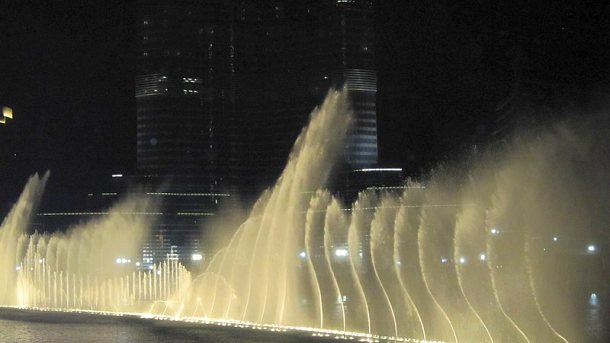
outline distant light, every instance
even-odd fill
[[[592,253],[596,251],[596,249],[595,245],[589,245],[587,248],[588,252],[591,252]]]
[[[301,251],[299,255],[302,259],[305,259],[307,255],[305,251]]]
[[[335,250],[335,255],[338,257],[344,257],[348,256],[348,250],[343,248],[340,248]]]
[[[116,264],[126,264],[131,263],[131,260],[126,258],[118,258],[115,260]]]
[[[203,258],[202,254],[198,253],[194,253],[193,255],[192,253],[192,260],[195,261],[201,261]]]
[[[123,176],[123,174],[112,174],[112,178],[122,178]]]
[[[481,261],[485,261],[486,259],[486,255],[484,254],[480,254],[480,256],[479,256]]]
[[[21,269],[21,267],[20,266],[16,266],[16,271],[20,271]]]
[[[158,270],[157,273],[157,275],[161,275],[161,270]]]
[[[559,240],[557,236],[554,236],[553,239],[554,242],[557,242]]]
[[[448,261],[448,259],[444,257],[441,258],[441,263],[446,264]]]
[[[590,296],[589,303],[593,306],[597,306],[598,304],[598,298],[596,293],[592,293]]]
[[[148,269],[151,270],[155,269],[154,268],[154,266],[153,265],[149,265]]]
[[[358,169],[354,171],[361,172],[382,172],[386,171],[390,172],[393,171],[398,172],[402,172],[402,168],[365,168],[361,169]]]
[[[139,267],[141,264],[140,262],[136,262],[135,265]]]
[[[499,232],[496,228],[492,228],[491,230],[491,234],[495,235],[499,233]]]
[[[11,119],[13,119],[13,110],[9,107],[4,106],[2,109],[3,113],[3,117]]]
[[[460,264],[464,264],[466,261],[467,260],[463,257],[460,257],[459,262]]]

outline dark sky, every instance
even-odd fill
[[[133,34],[132,21],[134,8],[122,1],[61,1],[57,2],[35,1],[3,1],[1,6],[0,39],[3,53],[0,57],[0,101],[14,108],[15,118],[10,124],[15,136],[13,143],[17,156],[9,161],[1,161],[3,174],[13,174],[1,181],[0,189],[15,191],[15,187],[20,188],[30,173],[50,169],[53,175],[49,187],[77,188],[101,176],[132,166],[135,152],[135,101],[133,97],[133,68],[131,42]]]
[[[381,160],[383,165],[405,167],[411,172],[428,168],[452,153],[475,133],[485,133],[498,103],[508,97],[515,80],[514,61],[519,60],[527,77],[565,87],[589,89],[603,86],[608,78],[608,11],[604,1],[572,2],[567,5],[551,1],[413,1],[378,1],[376,50],[379,79],[378,107]],[[13,143],[17,156],[0,162],[0,191],[3,197],[15,198],[29,173],[50,169],[52,174],[51,190],[82,191],[84,186],[114,172],[129,172],[135,165],[135,106],[133,86],[134,73],[132,47],[135,8],[131,1],[2,1],[0,8],[0,102],[13,107],[16,115],[10,129],[16,134]],[[7,144],[4,140],[0,129],[0,143]]]

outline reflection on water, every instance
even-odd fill
[[[246,343],[279,342],[320,342],[319,338],[301,336],[279,335],[274,333],[232,329],[214,328],[184,323],[134,319],[126,317],[84,316],[70,314],[35,312],[0,309],[0,343],[9,342],[32,343],[53,343],[57,342],[74,343],[88,342],[95,343],[126,343],[145,342],[149,343],[230,342]],[[585,328],[586,337],[583,343],[608,343],[610,336],[609,328],[605,320],[608,316],[607,298],[605,294],[592,293],[587,299],[583,299],[580,318]]]
[[[249,332],[234,330],[224,330],[199,327],[185,327],[178,324],[131,322],[121,322],[120,319],[114,320],[105,320],[99,323],[80,323],[71,321],[65,322],[51,321],[42,321],[38,318],[34,320],[10,320],[0,319],[0,342],[39,343],[80,343],[84,342],[97,343],[137,343],[141,342],[154,343],[226,342],[249,343],[276,342],[316,342],[318,341],[307,337],[283,336],[271,336],[267,333]]]
[[[585,309],[585,330],[590,342],[608,342],[610,339],[610,329],[605,321],[606,321],[608,316],[607,299],[602,299],[602,296],[596,293],[592,293],[589,297],[587,305]]]

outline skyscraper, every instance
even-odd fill
[[[138,174],[144,178],[159,183],[171,179],[175,187],[188,190],[189,185],[206,186],[209,190],[230,189],[255,194],[271,184],[281,172],[293,143],[313,107],[320,103],[329,88],[344,85],[349,91],[355,114],[355,123],[346,149],[345,160],[352,168],[372,167],[377,163],[376,80],[374,52],[373,2],[369,0],[268,1],[254,0],[235,1],[219,0],[210,2],[188,1],[140,0],[139,5],[138,28],[138,75],[136,81],[136,93],[138,112],[137,164]]]
[[[317,0],[319,1],[240,1],[233,10],[231,30],[234,34],[232,42],[235,88],[235,122],[238,128],[237,141],[238,170],[242,176],[239,180],[247,180],[243,186],[254,185],[270,185],[281,172],[293,143],[303,125],[307,123],[308,115],[314,107],[320,103],[330,87],[347,86],[355,114],[355,122],[345,153],[346,166],[353,168],[363,168],[375,166],[377,161],[376,94],[376,74],[374,64],[373,2],[368,0],[340,1]]]
[[[173,189],[187,190],[192,186],[214,189],[218,182],[216,174],[218,156],[215,141],[220,140],[217,120],[223,113],[226,100],[222,80],[226,58],[224,45],[216,43],[222,26],[217,24],[220,10],[210,11],[216,7],[209,3],[204,8],[201,1],[167,1],[141,0],[138,7],[136,99],[137,103],[137,172],[141,177],[159,182],[170,181]]]
[[[293,144],[313,108],[321,103],[329,88],[345,86],[349,92],[355,115],[355,123],[345,150],[345,167],[353,169],[373,167],[377,164],[376,77],[374,58],[373,4],[371,0],[302,0],[284,1],[250,0],[234,1],[228,0],[198,1],[138,0],[136,101],[137,105],[137,179],[149,187],[147,192],[163,196],[166,216],[150,246],[153,251],[173,246],[179,251],[180,245],[197,232],[205,215],[214,214],[219,200],[236,193],[251,199],[273,183],[281,173]],[[162,184],[163,190],[154,190]]]

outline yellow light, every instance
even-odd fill
[[[13,110],[9,107],[4,106],[3,109],[3,117],[13,119]]]

